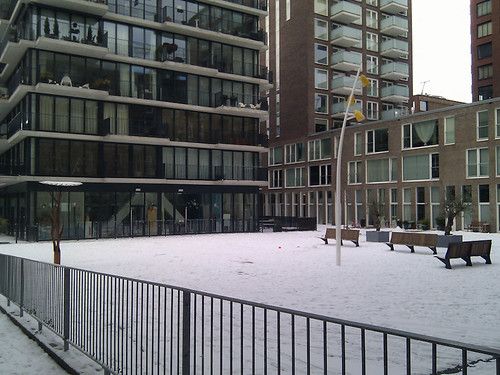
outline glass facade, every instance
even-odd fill
[[[125,135],[146,137],[167,138],[173,141],[215,144],[219,143],[243,145],[257,145],[259,141],[259,120],[254,118],[223,115],[139,105],[125,104],[84,99],[34,94],[28,94],[4,119],[3,123],[7,124],[8,131],[10,136],[19,130],[33,130],[53,132],[98,135]]]
[[[9,220],[9,232],[29,240],[48,240],[51,236],[51,213],[54,188],[38,183],[39,178],[56,180],[61,179],[83,182],[76,188],[62,188],[61,218],[64,238],[89,238],[253,231],[257,230],[259,186],[264,186],[267,177],[259,167],[261,149],[254,147],[265,143],[259,131],[259,112],[239,111],[233,108],[267,110],[267,101],[260,98],[259,82],[248,78],[270,79],[269,71],[260,65],[260,44],[250,43],[250,49],[233,36],[265,42],[266,36],[260,25],[260,18],[243,7],[232,6],[228,9],[191,0],[133,1],[110,0],[105,2],[115,15],[98,16],[39,4],[28,4],[20,10],[15,30],[8,34],[1,46],[22,39],[36,41],[27,50],[20,44],[11,44],[9,48],[19,48],[14,71],[9,71],[5,85],[10,96],[22,85],[31,87],[17,91],[15,105],[3,110],[0,124],[9,139],[18,131],[32,130],[19,136],[0,157],[0,172],[5,176],[15,176],[22,182],[3,187],[0,198],[0,216]],[[266,2],[254,0],[225,0],[233,3],[262,10]],[[226,116],[215,109],[222,106],[233,107]],[[176,23],[175,32],[167,32],[167,23]],[[212,30],[225,35],[204,32],[198,29]]]

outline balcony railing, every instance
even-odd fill
[[[395,102],[403,102],[409,100],[409,87],[401,85],[392,85],[394,86],[384,87],[381,90],[381,96],[382,100],[386,101]]]
[[[362,63],[362,55],[359,53],[347,51],[339,51],[332,54],[332,67],[337,70],[350,71],[356,70]]]
[[[400,80],[401,79],[407,79],[409,76],[409,66],[407,63],[397,62],[393,62],[386,64],[382,65],[381,70],[381,78]]]
[[[393,14],[397,14],[406,12],[408,9],[408,0],[380,0],[380,9],[384,12]]]
[[[402,40],[396,39],[391,39],[384,41],[381,45],[381,55],[392,58],[408,58],[408,42]]]
[[[231,107],[243,109],[250,109],[261,110],[268,111],[268,103],[267,98],[257,97],[252,97],[251,101],[249,96],[234,93],[229,95],[221,92],[215,93],[214,107]]]
[[[405,108],[395,108],[388,110],[383,111],[381,112],[381,116],[382,120],[390,120],[400,118],[406,116],[408,116],[410,113],[408,108],[404,107]]]
[[[186,11],[186,17],[182,20],[176,20],[172,19],[172,14],[174,14],[174,7],[166,6],[162,8],[161,22],[173,22],[198,28],[222,33],[239,37],[246,38],[267,44],[267,33],[262,29],[256,31],[251,29],[245,29],[245,25],[240,22],[235,22],[230,18],[222,16],[214,20],[207,15],[196,12]]]
[[[332,115],[335,116],[340,115],[344,115],[344,114],[346,110],[347,102],[343,101],[345,102],[334,103],[332,106]],[[353,113],[357,110],[362,111],[361,105],[357,103],[355,104],[350,106],[349,108],[349,112]]]
[[[332,79],[331,85],[333,93],[338,94],[345,95],[349,95],[352,89],[354,82],[354,77],[350,76],[339,76],[341,77],[336,77]],[[355,94],[361,94],[361,84],[362,83],[358,82],[355,89]]]
[[[337,3],[332,5],[330,14],[332,20],[345,23],[350,23],[356,21],[360,19],[362,14],[361,6],[350,2],[341,0]]]
[[[408,31],[408,19],[396,16],[391,16],[382,20],[380,28],[382,33],[394,36],[401,36],[405,35]]]
[[[224,0],[224,1],[249,7],[264,11],[268,11],[268,0]]]
[[[335,44],[336,46],[349,47],[358,46],[361,44],[362,36],[362,30],[346,26],[341,26],[331,31],[330,36],[331,43]]]

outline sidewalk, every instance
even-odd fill
[[[0,312],[0,374],[11,375],[20,374],[18,375],[33,374],[51,374],[56,375],[68,373],[64,370],[45,353],[34,341],[30,339],[17,327],[12,323],[6,315]]]

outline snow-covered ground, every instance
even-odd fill
[[[484,265],[483,259],[473,259],[473,267],[467,267],[462,260],[452,261],[453,270],[446,270],[427,248],[417,247],[414,255],[406,248],[398,245],[393,253],[384,243],[366,243],[363,231],[359,249],[346,242],[342,248],[342,267],[335,266],[335,243],[325,245],[318,237],[324,234],[324,226],[315,232],[264,233],[181,236],[89,241],[66,241],[62,243],[62,263],[66,265],[163,283],[330,316],[485,346],[500,348],[500,255],[500,235],[463,232],[464,240],[492,238],[492,265]],[[0,252],[50,262],[52,258],[51,242],[0,245]],[[447,249],[438,248],[438,253],[443,255]]]
[[[10,375],[41,374],[51,374],[55,375],[67,373],[48,356],[38,345],[23,334],[20,329],[13,324],[5,315],[0,313],[0,374]]]

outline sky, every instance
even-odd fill
[[[414,94],[421,94],[424,80],[425,84],[424,93],[440,96],[459,101],[470,102],[472,97],[471,92],[471,71],[470,34],[470,0],[412,0],[413,18],[413,40]]]

